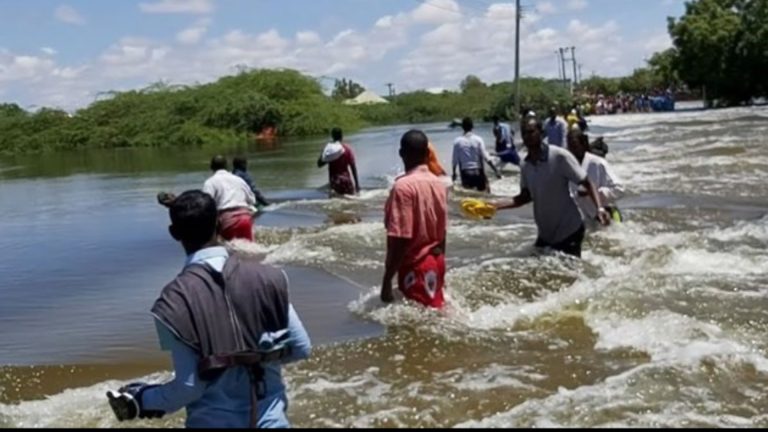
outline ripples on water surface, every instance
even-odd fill
[[[318,315],[312,322],[324,323],[340,310],[347,316],[338,329],[365,328],[363,334],[376,335],[378,323],[386,328],[384,336],[344,339],[316,348],[312,360],[287,368],[291,402],[290,416],[295,426],[426,427],[643,426],[768,427],[768,343],[765,337],[768,322],[768,109],[746,109],[592,118],[593,129],[605,135],[611,149],[608,158],[630,191],[622,205],[629,222],[588,236],[584,261],[533,255],[530,245],[536,236],[529,209],[503,215],[491,222],[475,223],[459,217],[457,196],[452,196],[448,280],[451,307],[443,315],[402,304],[382,309],[376,295],[385,252],[381,210],[396,164],[392,143],[403,129],[382,129],[354,138],[369,188],[359,200],[331,201],[318,197],[279,205],[260,222],[258,245],[246,247],[271,263],[304,270],[317,286],[305,282],[297,301],[301,313]],[[115,345],[98,344],[102,361],[83,361],[84,366],[8,367],[0,381],[0,426],[117,426],[103,399],[104,391],[121,380],[167,369],[151,342],[140,346],[155,361],[119,361],[120,353],[135,353],[130,335],[139,334],[152,341],[151,323],[144,311],[159,288],[158,284],[125,299],[136,302],[136,328]],[[174,275],[181,261],[175,246],[158,233],[156,240],[164,270],[159,276],[134,276],[132,283]],[[495,194],[510,196],[518,191],[516,170],[493,186]],[[0,337],[22,354],[6,357],[4,363],[27,364],[18,359],[31,348],[4,332]],[[438,128],[430,135],[448,160],[451,134]],[[25,325],[12,333],[33,332],[50,321],[18,317]],[[50,354],[58,360],[32,362],[39,365],[79,364],[78,356]],[[58,340],[75,341],[79,335],[58,327],[50,330]],[[109,283],[96,277],[98,285],[87,298],[97,298],[109,292]],[[331,274],[351,280],[344,295],[337,293]],[[111,233],[120,241],[130,242],[131,220],[124,216],[124,233]],[[164,221],[151,207],[128,216]],[[179,426],[184,418],[178,415],[159,422],[137,424]],[[23,304],[25,293],[0,291],[4,297]],[[122,189],[115,193],[153,195],[155,183],[138,192]],[[163,185],[189,185],[190,178],[181,175]],[[365,138],[376,142],[375,156],[366,155]],[[341,308],[321,309],[337,295]],[[315,172],[299,189],[324,178]],[[99,241],[85,235],[81,249]],[[168,372],[155,372],[151,378],[168,379]],[[310,269],[328,271],[326,280]],[[41,180],[26,180],[29,189]],[[70,307],[86,307],[81,299]],[[97,313],[92,319],[109,321]],[[12,320],[0,318],[6,328]]]

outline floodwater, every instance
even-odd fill
[[[385,252],[382,208],[389,187],[401,168],[397,155],[398,138],[408,127],[375,128],[348,137],[356,152],[364,191],[358,199],[329,200],[322,189],[328,174],[314,165],[323,140],[290,141],[223,151],[229,155],[246,152],[259,187],[278,202],[257,220],[256,245],[236,246],[288,270],[292,298],[316,345],[312,359],[286,368],[291,402],[289,416],[295,427],[617,427],[768,427],[768,109],[735,109],[591,118],[592,133],[604,135],[610,147],[609,160],[629,191],[620,205],[628,221],[588,235],[583,261],[533,253],[535,234],[530,208],[502,214],[491,222],[465,220],[458,209],[461,193],[451,193],[448,245],[448,310],[442,315],[403,303],[383,308],[377,299]],[[206,164],[215,150],[122,150],[85,152],[0,160],[0,389],[0,427],[118,427],[103,394],[128,379],[167,380],[171,375],[166,354],[159,351],[148,310],[162,286],[179,271],[185,257],[167,233],[167,213],[154,201],[157,191],[199,188],[207,175]],[[447,166],[454,132],[440,125],[423,125]],[[517,168],[508,168],[505,178],[492,184],[494,196],[513,196],[519,191]],[[129,426],[182,426],[183,412],[160,420],[134,423]],[[490,128],[483,124],[480,130],[490,148]]]

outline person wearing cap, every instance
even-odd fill
[[[589,152],[589,137],[577,126],[573,126],[569,132],[568,139],[568,149],[580,163],[582,168],[586,171],[590,181],[595,185],[602,202],[614,221],[621,222],[623,218],[615,202],[624,195],[624,188],[620,179],[615,174],[606,160],[601,157]],[[572,183],[571,192],[582,212],[586,224],[591,228],[595,227],[597,222],[597,209],[588,196],[585,188]]]
[[[492,204],[499,210],[518,208],[532,202],[534,206],[534,218],[539,233],[535,246],[541,248],[547,248],[581,258],[582,244],[585,234],[585,228],[581,214],[570,190],[570,183],[574,183],[584,188],[598,210],[597,217],[601,224],[606,225],[610,223],[609,215],[602,205],[597,189],[589,179],[587,174],[575,158],[568,150],[543,143],[544,128],[539,120],[529,119],[523,130],[523,141],[529,152],[521,168],[520,193],[510,202],[498,202]]]

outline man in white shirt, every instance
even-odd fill
[[[622,219],[621,214],[616,206],[616,201],[624,195],[624,188],[621,181],[614,173],[606,160],[601,157],[589,152],[589,138],[576,126],[568,132],[568,148],[587,173],[589,179],[597,189],[601,202],[613,219],[619,223]],[[571,193],[580,209],[588,226],[596,226],[597,215],[598,211],[584,188],[571,183]]]
[[[253,240],[253,224],[251,207],[256,204],[256,199],[249,185],[239,177],[227,171],[227,160],[222,156],[218,155],[212,158],[210,167],[214,174],[204,183],[203,191],[213,197],[216,203],[219,214],[219,234],[224,240],[229,241],[236,239]]]
[[[490,186],[484,170],[484,161],[488,164],[494,172],[497,178],[501,178],[500,174],[488,155],[483,139],[472,132],[474,127],[473,122],[471,118],[464,118],[462,122],[462,127],[465,134],[457,138],[454,143],[452,168],[453,180],[455,183],[457,177],[456,168],[459,168],[463,188],[487,192],[490,193]]]

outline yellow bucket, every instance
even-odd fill
[[[496,207],[484,201],[477,199],[468,198],[461,201],[461,208],[465,215],[474,219],[492,219],[496,214]]]

